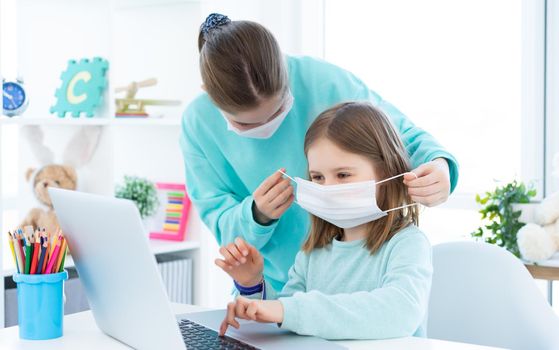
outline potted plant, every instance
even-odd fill
[[[149,228],[149,217],[156,213],[159,203],[156,187],[152,182],[146,179],[134,176],[124,176],[124,183],[116,187],[115,194],[116,198],[122,198],[134,201],[147,228]]]
[[[531,186],[527,186],[523,183],[516,180],[503,186],[498,187],[492,192],[487,192],[482,196],[476,194],[476,202],[482,205],[480,212],[483,225],[470,234],[477,239],[484,239],[486,243],[495,244],[505,248],[519,258],[520,254],[517,243],[517,231],[526,224],[519,220],[523,210],[516,204],[529,204],[531,198],[535,197],[537,191]]]

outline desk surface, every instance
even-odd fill
[[[79,349],[83,350],[92,349],[102,349],[106,350],[129,349],[129,347],[102,333],[97,327],[90,311],[88,311],[66,316],[64,322],[64,336],[60,338],[46,341],[39,341],[19,340],[18,326],[0,329],[0,349],[7,350],[50,350]],[[368,341],[344,341],[336,342],[350,349],[373,349],[386,350],[407,349],[430,350],[486,350],[495,348],[436,340],[410,337],[397,339]],[[172,304],[173,311],[178,314],[205,310],[202,307],[180,304]]]

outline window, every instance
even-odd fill
[[[457,158],[461,166],[459,184],[449,202],[443,207],[425,209],[421,227],[431,236],[433,243],[468,235],[480,224],[474,201],[475,194],[491,189],[500,181],[508,181],[522,176],[522,110],[524,101],[522,94],[523,72],[523,0],[502,0],[446,1],[442,0],[346,1],[324,0],[324,58],[356,74],[373,90],[392,103],[412,120],[415,124],[431,133]],[[541,186],[542,177],[522,178]]]

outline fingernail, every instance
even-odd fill
[[[241,264],[237,261],[236,263],[235,261],[235,265],[238,266]]]
[[[243,255],[246,256],[248,255],[248,251],[243,251]]]

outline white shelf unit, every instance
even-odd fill
[[[19,223],[28,210],[39,205],[23,175],[28,168],[39,166],[26,141],[21,136],[21,128],[28,126],[40,126],[45,135],[44,143],[54,151],[59,163],[64,147],[75,131],[82,127],[99,127],[102,131],[100,140],[92,161],[78,171],[79,181],[78,190],[105,195],[113,195],[115,185],[123,180],[123,175],[137,175],[157,182],[184,183],[184,166],[179,144],[181,114],[187,103],[201,92],[197,58],[196,38],[201,17],[200,1],[140,1],[137,7],[134,2],[125,0],[17,0],[18,59],[20,72],[24,77],[30,104],[23,116],[11,118],[0,116],[0,228],[2,236],[0,243],[6,242],[5,233]],[[109,60],[108,79],[109,83],[103,106],[93,118],[67,116],[60,118],[47,112],[55,102],[54,92],[61,85],[60,74],[66,68],[68,59],[92,58],[98,56]],[[200,304],[203,297],[202,288],[209,264],[201,261],[201,247],[210,235],[195,211],[191,209],[185,242],[149,241],[154,255],[173,253],[193,259],[193,302]],[[114,87],[156,76],[160,84],[138,92],[138,98],[180,99],[183,103],[177,107],[147,107],[148,111],[164,118],[120,119],[114,117]],[[3,244],[0,254],[0,269],[6,279],[13,271],[12,257],[7,247]],[[0,329],[4,324],[4,287],[0,283]]]
[[[23,126],[27,125],[44,126],[119,126],[162,126],[179,127],[181,123],[180,117],[164,118],[82,118],[74,118],[70,117],[62,118],[50,117],[36,118],[20,117],[10,118],[4,117],[0,120],[0,124],[5,125],[18,125]]]

